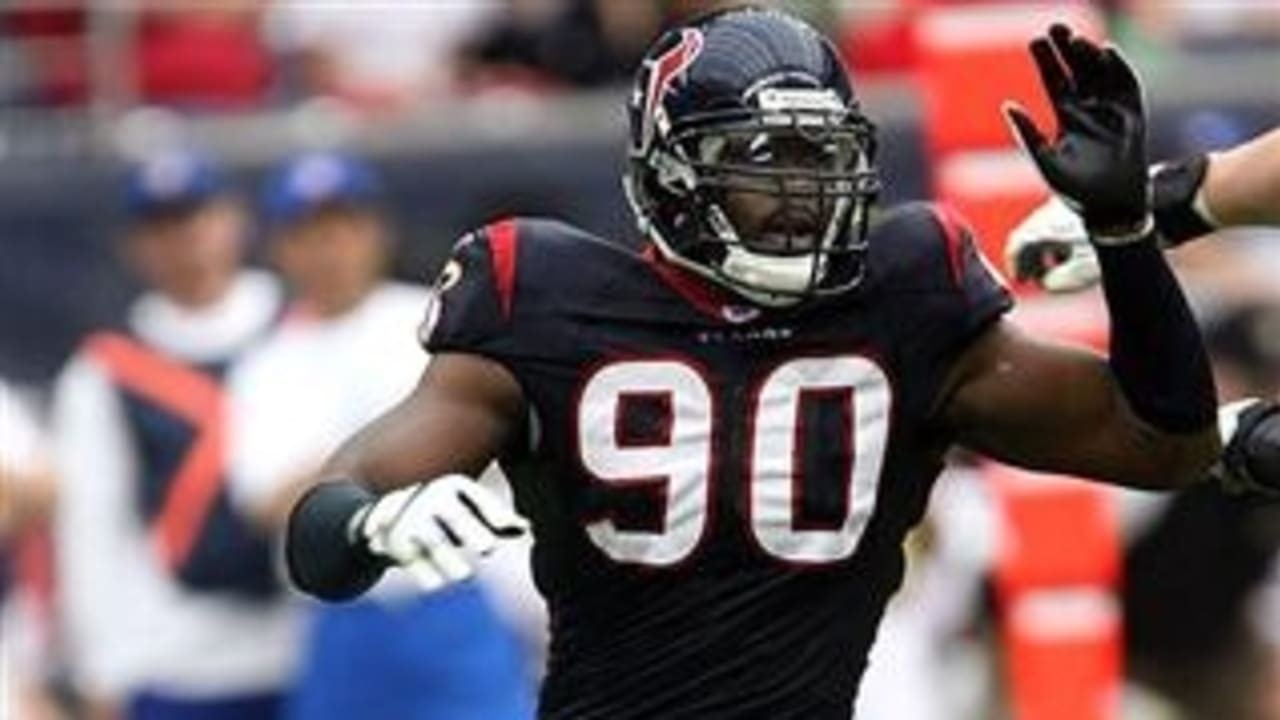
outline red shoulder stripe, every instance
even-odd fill
[[[952,279],[956,286],[961,286],[963,275],[963,236],[968,226],[955,210],[945,203],[933,203],[932,207],[941,227],[946,245],[947,257]]]
[[[504,318],[510,319],[514,293],[517,251],[517,225],[515,219],[507,218],[491,224],[485,229],[492,255],[495,285]]]

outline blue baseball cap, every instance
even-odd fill
[[[192,152],[174,151],[151,156],[131,167],[126,184],[126,209],[133,218],[140,219],[196,207],[227,193],[229,189],[225,176],[208,158]]]
[[[264,193],[264,207],[268,220],[274,224],[287,224],[299,221],[319,208],[335,205],[374,205],[379,198],[380,184],[372,168],[366,162],[344,154],[324,151],[306,153],[289,159],[280,165],[269,180]]]

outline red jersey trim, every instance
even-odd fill
[[[489,225],[485,230],[491,250],[493,263],[495,287],[504,319],[510,319],[513,305],[516,267],[518,233],[515,219],[508,218]]]
[[[712,285],[706,280],[688,271],[665,260],[653,245],[646,245],[641,253],[644,260],[654,270],[661,280],[697,310],[719,320],[725,320],[723,310],[726,305],[742,305],[746,303]]]
[[[943,232],[946,248],[949,267],[954,284],[958,287],[962,285],[964,260],[963,259],[963,236],[966,231],[967,225],[954,209],[944,203],[934,203],[932,207]]]

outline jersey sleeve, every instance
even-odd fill
[[[934,206],[933,215],[941,233],[950,283],[941,282],[943,300],[949,311],[943,314],[954,319],[955,341],[962,344],[1012,308],[1013,299],[1004,279],[980,250],[972,228],[953,211],[944,206]]]
[[[902,344],[913,357],[913,363],[921,363],[926,376],[939,383],[963,350],[1013,306],[1013,299],[1003,280],[978,249],[973,233],[959,216],[945,207],[931,204],[916,204],[899,215],[885,240],[893,246],[889,276],[886,281],[894,298],[891,312],[895,322],[906,334]]]
[[[419,342],[431,353],[451,351],[501,357],[510,351],[512,342],[511,313],[515,282],[516,221],[502,221],[464,235],[457,243],[434,283],[423,321],[419,329]]]

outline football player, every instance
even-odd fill
[[[435,357],[414,393],[347,443],[325,466],[325,481],[301,499],[291,513],[286,554],[292,578],[305,591],[328,600],[355,596],[395,564],[433,585],[468,575],[473,557],[532,523],[535,577],[551,611],[551,652],[539,706],[543,718],[847,718],[882,610],[902,578],[902,537],[919,519],[947,448],[956,442],[1006,462],[1144,488],[1173,489],[1198,481],[1218,453],[1213,384],[1194,320],[1154,239],[1144,145],[1145,119],[1137,77],[1119,54],[1056,27],[1030,46],[1060,114],[1061,132],[1050,140],[1015,107],[1009,117],[1047,181],[1082,210],[1099,258],[1113,332],[1110,359],[1034,340],[1001,319],[1013,301],[962,225],[948,211],[916,203],[868,221],[878,189],[874,133],[833,46],[812,28],[776,10],[733,9],[704,17],[664,34],[646,55],[630,99],[631,143],[625,186],[648,246],[638,254],[557,221],[504,220],[462,238],[442,273],[420,337]],[[518,515],[481,490],[470,478],[497,458],[511,479]]]

